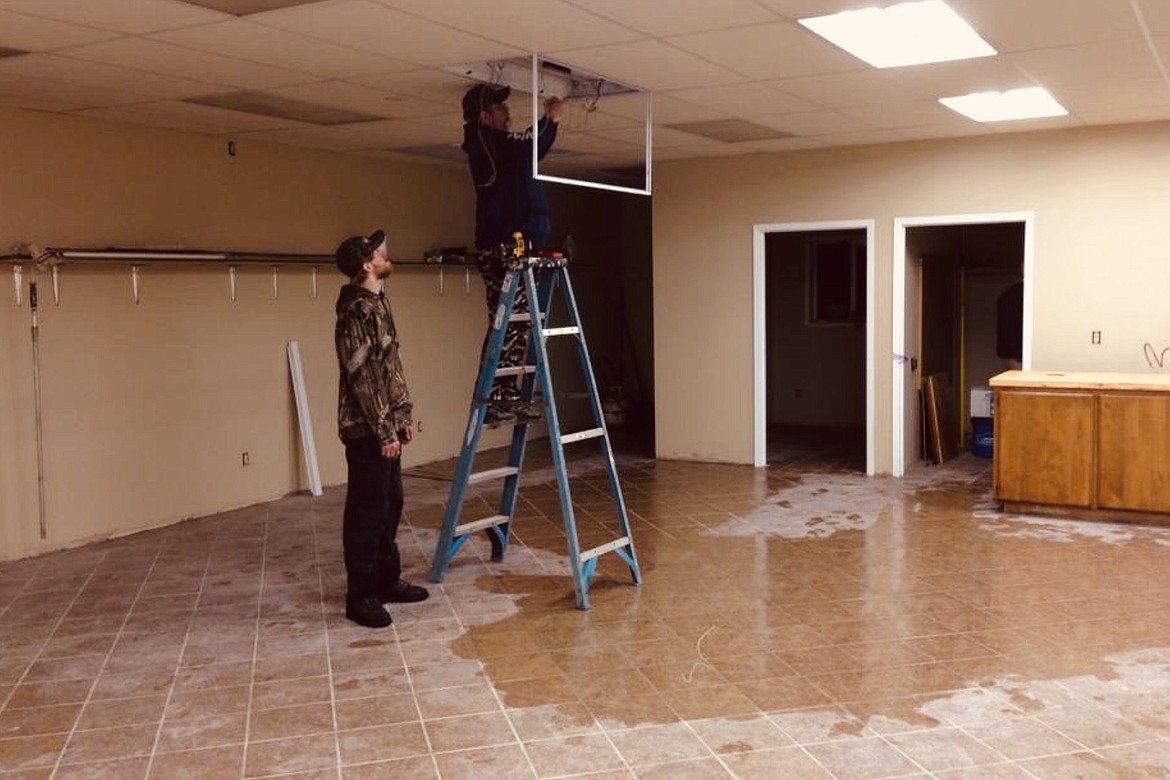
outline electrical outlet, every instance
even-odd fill
[[[415,426],[417,433],[421,433],[423,429],[423,424],[421,420],[417,421],[416,420]]]
[[[1101,344],[1101,331],[1095,330],[1091,332],[1091,344],[1097,345]]]
[[[250,452],[244,451],[241,455],[241,462],[242,466],[246,467],[250,465]]]

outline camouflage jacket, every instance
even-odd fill
[[[340,373],[338,415],[339,435],[343,440],[376,436],[383,446],[398,441],[398,433],[411,424],[413,406],[403,373],[396,329],[389,304],[384,294],[375,294],[353,283],[342,286],[336,305],[337,317],[335,341]]]

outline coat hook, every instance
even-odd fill
[[[273,265],[271,268],[272,272],[272,300],[278,300],[279,295],[278,282],[278,266]]]
[[[55,265],[51,268],[52,277],[53,293],[55,305],[59,305],[60,301],[59,270],[59,266]]]
[[[318,291],[317,266],[313,266],[311,270],[311,293],[314,300],[318,299]]]
[[[228,270],[229,274],[230,294],[230,298],[233,303],[237,301],[237,270],[235,266],[229,266]]]
[[[23,286],[23,269],[21,264],[14,264],[13,268],[14,278],[16,304],[18,307],[22,305]]]
[[[136,265],[131,265],[132,288],[134,300],[136,304],[140,303],[140,267]]]

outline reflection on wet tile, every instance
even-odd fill
[[[344,583],[339,526],[344,489],[331,489],[320,499],[296,496],[84,548],[0,565],[0,771],[6,780],[81,778],[241,778],[279,775],[304,780],[590,777],[594,780],[645,778],[915,778],[1005,780],[1078,777],[1139,779],[1170,777],[1170,530],[1000,515],[990,500],[989,463],[966,457],[895,480],[852,473],[847,462],[784,455],[766,469],[619,458],[644,584],[631,588],[628,570],[612,555],[600,560],[588,613],[574,609],[554,475],[545,449],[533,444],[508,559],[495,565],[483,537],[470,538],[426,603],[393,606],[394,626],[378,632],[354,626],[342,617]],[[407,477],[408,513],[399,539],[409,580],[425,581],[448,484]],[[595,457],[570,462],[582,538],[603,540],[612,510],[605,473]],[[475,489],[475,511],[495,506],[489,490]]]

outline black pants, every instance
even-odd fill
[[[382,457],[380,441],[372,437],[344,441],[348,471],[348,482],[343,521],[343,543],[347,580],[347,598],[354,599],[374,595],[382,588],[392,587],[401,577],[401,565],[396,538],[404,504],[400,457],[393,459]]]

